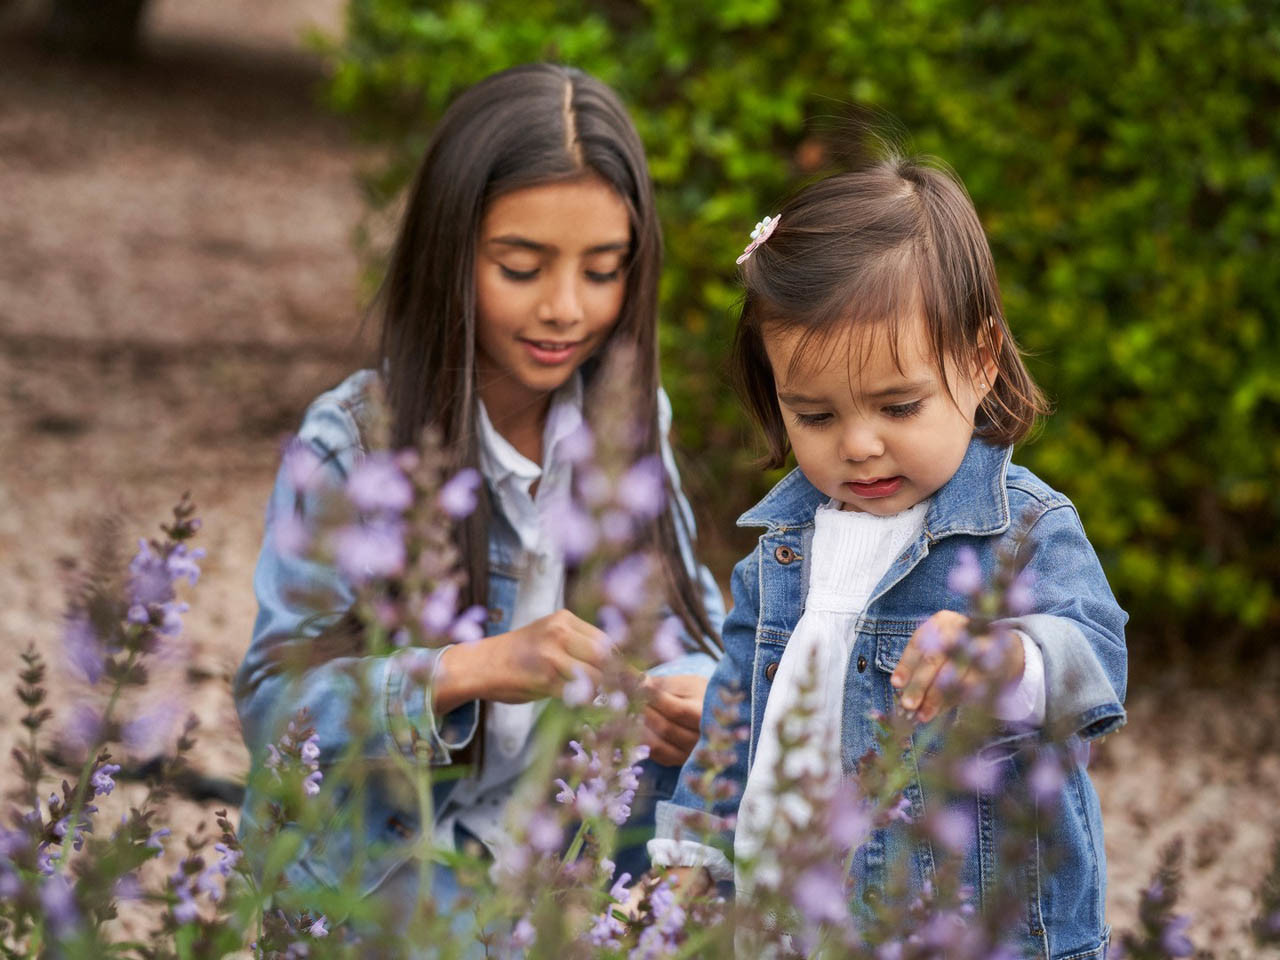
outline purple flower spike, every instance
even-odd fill
[[[335,532],[333,539],[338,565],[346,576],[355,583],[363,583],[371,579],[395,576],[403,570],[406,559],[403,531],[399,524],[378,522],[344,527]]]
[[[103,646],[86,617],[77,615],[68,619],[64,626],[62,639],[67,661],[81,678],[91,685],[95,685],[103,676],[105,652]]]
[[[651,569],[650,559],[645,554],[633,554],[625,557],[605,572],[602,582],[603,588],[610,601],[626,612],[635,613],[645,604]]]
[[[955,807],[946,807],[936,812],[930,822],[931,832],[940,843],[953,853],[962,854],[968,849],[974,832],[975,825],[971,817],[964,811]]]
[[[115,786],[113,776],[121,770],[120,764],[108,764],[101,765],[93,774],[91,780],[91,785],[94,797],[109,795]]]
[[[971,547],[965,546],[958,549],[956,563],[947,575],[948,588],[953,592],[965,596],[973,596],[980,592],[983,586],[983,575],[976,551]]]
[[[813,924],[829,923],[834,924],[844,921],[848,915],[848,899],[843,875],[830,864],[809,868],[796,879],[792,894],[792,899],[799,912]]]
[[[1005,604],[1012,613],[1019,616],[1027,614],[1033,611],[1035,607],[1035,601],[1033,590],[1035,579],[1035,573],[1027,568],[1018,574],[1005,595]]]
[[[429,597],[424,601],[420,616],[421,624],[428,635],[442,635],[448,631],[453,622],[459,595],[459,587],[456,582],[446,581],[435,588]]]
[[[65,937],[72,933],[79,925],[79,917],[72,888],[65,877],[59,874],[52,875],[41,885],[40,900],[46,919],[56,936]]]
[[[347,480],[346,493],[351,503],[361,512],[401,514],[411,506],[413,498],[412,487],[392,455],[384,451],[378,451],[370,454],[357,464]]]
[[[620,480],[617,493],[618,502],[634,516],[643,519],[654,518],[662,512],[666,501],[666,474],[661,459],[656,456],[649,456],[638,461],[630,467]]]
[[[283,455],[283,469],[290,485],[296,493],[307,493],[315,487],[321,478],[320,469],[323,461],[310,446],[298,438],[294,438],[287,447]]]
[[[1191,924],[1191,916],[1175,914],[1170,916],[1161,934],[1160,941],[1162,949],[1170,957],[1180,958],[1192,956],[1196,950],[1185,932]]]
[[[544,517],[544,523],[568,562],[576,562],[587,556],[595,547],[598,540],[598,534],[590,517],[570,501],[565,501],[549,508]]]
[[[482,481],[481,475],[473,468],[465,468],[457,473],[442,486],[438,495],[438,502],[442,510],[454,519],[463,519],[475,510],[478,502],[477,492]]]

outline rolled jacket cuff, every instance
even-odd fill
[[[468,701],[439,719],[431,708],[432,696],[431,683],[440,649],[408,648],[391,655],[387,673],[387,702],[388,728],[398,747],[407,754],[414,754],[414,736],[428,744],[428,760],[434,766],[445,766],[453,763],[453,753],[469,745],[475,737],[479,723],[479,701]]]

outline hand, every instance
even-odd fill
[[[475,699],[509,703],[522,703],[560,695],[565,684],[584,672],[594,686],[599,687],[602,667],[609,652],[609,640],[603,632],[564,608],[513,631],[446,648],[440,655],[434,687],[434,708],[437,713],[446,713],[462,703]]]
[[[642,686],[649,699],[644,711],[645,741],[650,747],[650,757],[659,764],[670,766],[682,765],[697,744],[705,694],[709,678],[701,675],[672,675],[654,677],[646,676]]]
[[[1022,644],[1014,637],[994,637],[985,635],[973,639],[967,647],[966,665],[961,669],[953,659],[957,644],[969,626],[969,618],[953,611],[939,611],[925,621],[912,635],[890,679],[891,686],[901,691],[901,705],[921,723],[928,723],[946,706],[959,702],[981,685],[993,682],[1003,685],[1018,680],[1024,669]],[[998,644],[1006,644],[1002,656],[991,654]]]

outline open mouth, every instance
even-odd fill
[[[845,486],[860,497],[871,498],[877,498],[890,496],[900,488],[905,479],[900,476],[871,479],[867,481],[855,481],[847,482]]]
[[[561,363],[569,359],[583,342],[582,340],[569,342],[542,340],[536,340],[521,338],[521,342],[525,347],[527,351],[536,362],[552,365]]]

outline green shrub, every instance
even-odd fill
[[[1032,369],[1057,405],[1057,413],[1018,458],[1073,497],[1138,635],[1151,640],[1259,638],[1279,622],[1280,337],[1276,317],[1280,264],[1274,248],[1280,225],[1280,20],[1274,0],[1133,0],[1015,3],[939,0],[876,4],[862,0],[564,0],[351,1],[347,36],[332,47],[331,102],[390,150],[388,163],[369,179],[373,201],[385,204],[402,188],[441,110],[457,91],[497,69],[538,58],[571,62],[611,83],[629,103],[648,148],[666,230],[664,367],[684,449],[701,451],[690,483],[718,493],[707,521],[719,532],[768,485],[753,461],[756,448],[722,374],[738,291],[732,263],[752,225],[802,179],[831,165],[815,132],[853,108],[892,114],[911,132],[911,148],[945,157],[967,183],[991,237],[1013,328],[1035,357]]]

